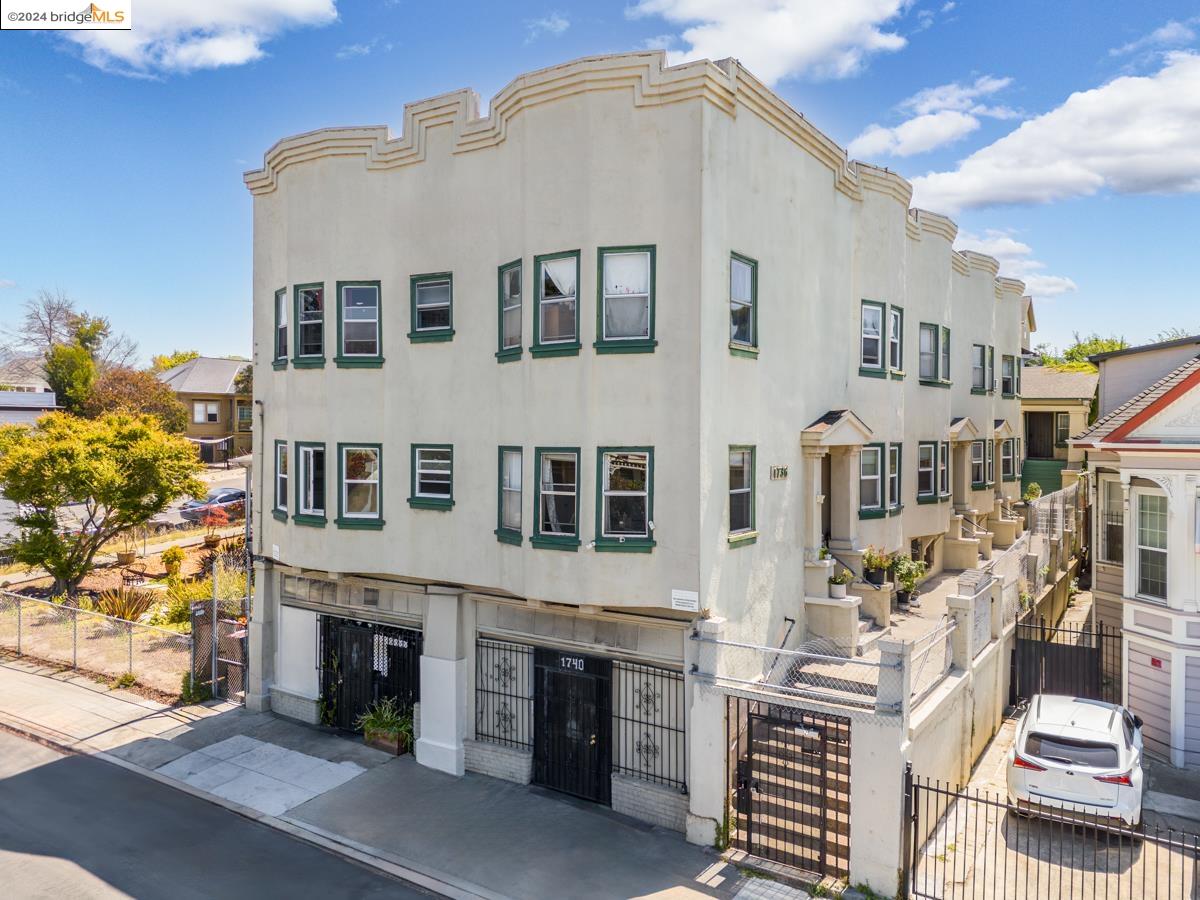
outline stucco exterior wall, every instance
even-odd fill
[[[1187,345],[1149,349],[1136,353],[1113,357],[1099,362],[1100,373],[1099,392],[1099,413],[1101,417],[1126,402],[1200,352],[1200,346],[1193,343]]]

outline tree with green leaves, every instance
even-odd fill
[[[1073,344],[1066,349],[1063,354],[1063,361],[1067,363],[1088,363],[1088,358],[1093,355],[1125,349],[1129,347],[1128,342],[1120,336],[1101,337],[1097,332],[1087,336],[1082,336],[1076,331],[1073,335]]]
[[[79,414],[89,401],[97,374],[95,362],[86,348],[77,343],[53,345],[46,353],[44,360],[44,369],[47,382],[56,395],[58,403],[69,412]]]
[[[55,579],[54,592],[74,594],[102,546],[149,521],[182,496],[202,496],[205,486],[196,476],[202,467],[192,444],[183,437],[167,433],[153,417],[110,413],[92,421],[57,412],[41,418],[34,426],[15,425],[0,427],[0,492],[19,507],[12,521],[19,531],[10,544],[10,551],[18,563],[44,568]],[[81,507],[80,522],[67,518],[66,508],[76,503]]]
[[[160,373],[197,358],[200,356],[199,351],[193,350],[176,350],[167,354],[160,354],[152,356],[150,370],[155,373]]]

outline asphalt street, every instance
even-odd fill
[[[372,871],[204,801],[92,757],[58,753],[33,742],[0,731],[0,896],[15,898],[256,898],[414,898],[431,896],[406,883]],[[414,813],[397,804],[398,828],[415,826]]]

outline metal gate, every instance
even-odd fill
[[[1016,627],[1011,700],[1015,701],[1026,700],[1037,694],[1058,694],[1115,703],[1121,703],[1121,685],[1112,673],[1120,671],[1122,637],[1119,631],[1106,630],[1102,624],[1093,630],[1084,625],[1048,626],[1043,619],[1035,623],[1018,623]]]
[[[199,602],[192,607],[192,684],[199,688],[207,688],[213,697],[244,704],[246,687],[247,627],[245,623],[236,619],[218,618],[214,629],[211,603]]]
[[[611,804],[611,693],[612,661],[564,651],[536,647],[535,655],[534,742],[533,781],[552,789],[604,804]]]
[[[731,832],[731,845],[754,856],[824,876],[849,877],[850,800],[850,719],[735,697],[730,697],[727,723],[731,756],[731,795],[735,818]]]
[[[320,650],[323,723],[350,731],[358,731],[357,720],[374,701],[388,697],[395,698],[402,710],[411,711],[420,696],[420,660],[423,644],[423,634],[417,630],[332,616],[320,616]]]

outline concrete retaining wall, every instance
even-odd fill
[[[651,783],[615,773],[612,777],[612,807],[615,811],[639,820],[680,832],[686,831],[688,808],[688,797],[676,789]]]
[[[270,710],[280,715],[310,724],[318,724],[320,720],[318,699],[310,698],[272,686],[270,690]]]
[[[464,762],[466,770],[521,784],[529,784],[532,776],[532,752],[492,743],[466,739],[464,743]]]

